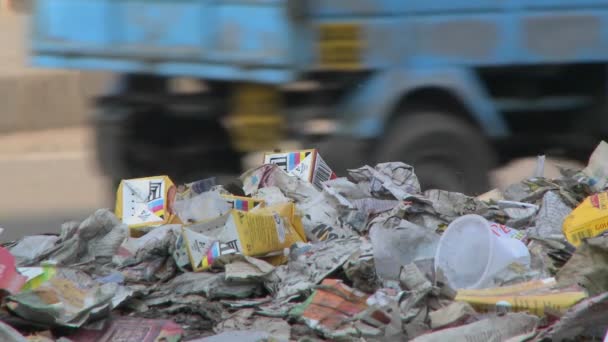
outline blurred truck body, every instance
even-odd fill
[[[308,147],[320,147],[323,156],[335,171],[367,163],[398,160],[413,164],[425,188],[439,188],[477,193],[489,189],[488,171],[502,162],[540,152],[580,159],[591,151],[608,129],[605,113],[608,53],[608,1],[602,0],[147,0],[37,0],[33,14],[31,55],[33,64],[39,67],[113,71],[121,76],[97,102],[95,117],[99,161],[106,173],[115,179],[166,173],[184,181],[210,173],[238,172],[242,153],[277,147],[283,137],[296,138]],[[190,87],[179,86],[187,79]]]

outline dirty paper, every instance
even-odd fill
[[[458,327],[446,329],[417,337],[412,341],[417,342],[425,342],[466,341],[502,341],[525,332],[530,332],[535,330],[539,321],[538,317],[520,313],[509,313],[505,315],[493,317],[466,325]]]

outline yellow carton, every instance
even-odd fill
[[[563,232],[567,240],[575,246],[579,246],[584,238],[595,237],[608,230],[608,192],[603,192],[591,196],[586,199],[576,208],[572,212],[563,222]]]
[[[156,176],[143,178],[124,180],[120,184],[117,191],[115,214],[118,218],[130,228],[132,236],[140,235],[137,229],[158,226],[171,223],[180,223],[176,216],[172,211],[172,201],[174,200],[176,189],[174,183],[166,176]]]
[[[581,288],[577,286],[559,289],[555,288],[555,280],[551,278],[546,280],[533,281],[516,285],[496,288],[476,290],[459,290],[455,300],[469,303],[479,312],[495,311],[499,308],[509,311],[523,311],[531,313],[541,317],[545,315],[546,309],[563,313],[580,301],[587,297],[586,292]]]
[[[305,236],[300,217],[295,214],[295,207],[293,203],[287,203],[254,210],[253,212],[246,212],[238,210],[232,210],[226,223],[224,231],[219,236],[220,241],[234,249],[238,253],[249,256],[257,257],[283,254],[284,250],[297,242],[305,242]]]
[[[207,256],[210,250],[217,241],[217,240],[195,232],[190,230],[186,228],[182,228],[182,232],[181,232],[184,243],[185,248],[192,267],[193,271],[198,272],[205,270],[203,266],[203,261]]]

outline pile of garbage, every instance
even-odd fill
[[[560,179],[543,178],[544,157],[539,157],[535,175],[502,191],[496,189],[476,197],[442,190],[422,191],[413,167],[397,161],[348,170],[348,177],[337,177],[316,150],[266,154],[262,165],[243,174],[238,183],[216,184],[214,178],[177,186],[166,176],[124,180],[118,188],[115,211],[101,209],[82,222],[66,222],[58,235],[28,236],[0,247],[0,287],[2,294],[0,333],[1,341],[198,341],[319,341],[328,340],[391,341],[526,341],[601,340],[607,337],[608,319],[608,144],[601,142],[584,170],[563,170]]]

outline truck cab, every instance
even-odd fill
[[[608,3],[601,0],[407,0],[156,0],[37,0],[32,21],[31,62],[38,67],[109,71],[118,74],[105,95],[96,100],[95,122],[100,166],[113,180],[163,173],[184,181],[210,174],[238,173],[244,153],[279,148],[283,138],[297,139],[307,147],[319,147],[324,158],[338,172],[363,164],[399,160],[414,165],[424,188],[440,188],[475,194],[490,188],[489,170],[514,158],[540,153],[583,159],[606,132],[605,100],[608,53]]]

